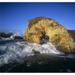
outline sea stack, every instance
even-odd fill
[[[35,18],[34,18],[29,21],[27,29],[25,31],[24,36],[24,40],[27,42],[35,43],[42,44],[49,42],[50,42],[59,50],[65,53],[67,53],[74,52],[75,48],[75,46],[74,42],[72,38],[68,32],[69,31],[65,28],[63,27],[65,26],[63,26],[54,20],[50,18],[44,17],[37,17]]]

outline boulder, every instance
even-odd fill
[[[44,17],[37,17],[35,18],[34,18],[29,21],[27,29],[25,31],[24,36],[24,40],[27,42],[35,43],[42,44],[49,42],[50,42],[59,50],[65,53],[67,53],[74,52],[75,50],[75,46],[74,42],[72,38],[68,32],[69,31],[65,28],[63,27],[65,26],[63,26],[54,20],[50,18]]]

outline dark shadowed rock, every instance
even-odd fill
[[[11,35],[13,35],[13,33],[8,32],[10,33],[0,32],[0,38],[10,38]]]

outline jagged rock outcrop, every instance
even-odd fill
[[[43,44],[44,43],[51,42],[57,49],[66,53],[70,52],[74,52],[75,47],[75,43],[74,45],[73,40],[66,29],[61,25],[55,21],[50,18],[42,17],[36,17],[38,18],[31,19],[29,22],[28,27],[25,31],[24,38],[25,41],[35,43]]]

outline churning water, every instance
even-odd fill
[[[31,56],[35,54],[35,52],[39,52],[41,55],[42,53],[46,54],[44,53],[49,54],[55,54],[60,55],[58,54],[63,54],[63,53],[58,51],[51,43],[44,44],[42,45],[34,43],[26,43],[22,41],[23,42],[19,41],[21,42],[17,42],[11,41],[13,42],[9,41],[11,42],[5,41],[5,43],[2,43],[0,46],[0,65],[9,63],[13,61],[20,62],[22,62],[25,57],[27,56]]]

